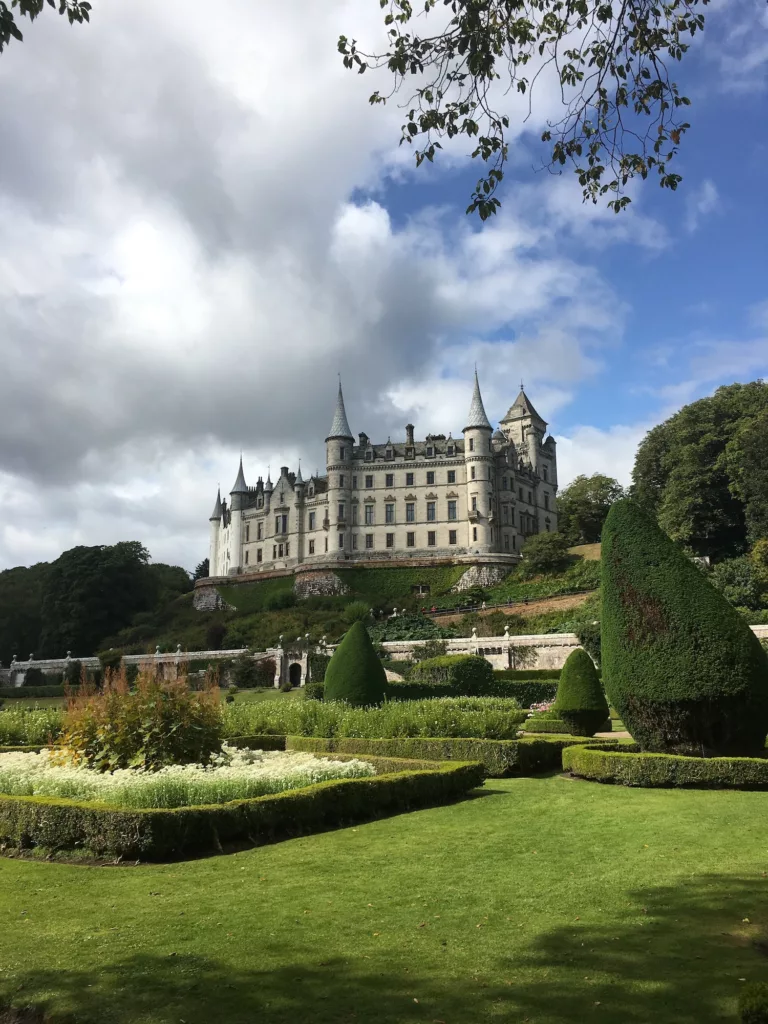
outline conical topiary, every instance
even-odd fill
[[[598,674],[590,657],[584,649],[579,648],[571,653],[565,663],[561,672],[556,698],[553,709],[561,720],[564,721],[573,735],[592,736],[605,723],[609,716],[609,709]]]
[[[377,655],[362,620],[358,621],[351,626],[328,663],[325,674],[324,701],[344,701],[351,705],[360,706],[379,705],[385,696],[386,674],[383,666]]]
[[[660,529],[634,501],[616,501],[609,513],[602,533],[602,670],[608,698],[637,742],[644,750],[705,755],[749,755],[764,751],[768,720],[768,659],[747,623],[709,583],[702,572]]]

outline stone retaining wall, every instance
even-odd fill
[[[294,592],[299,600],[314,596],[336,596],[348,593],[349,589],[337,574],[331,571],[317,571],[315,572],[305,572],[296,576],[294,584]]]

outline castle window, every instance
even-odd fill
[[[509,521],[509,508],[506,504],[502,506],[503,521],[506,523]]]
[[[308,528],[310,532],[315,530],[316,519],[316,515],[315,511],[310,511],[308,518]]]
[[[344,446],[339,447],[339,457],[342,461],[345,458],[346,454],[346,450]]]
[[[386,533],[386,548],[394,548],[394,540],[395,536],[394,533]]]
[[[477,541],[477,527],[473,527],[472,532],[472,537],[473,541]]]
[[[249,564],[249,552],[247,549],[245,552],[245,563],[246,565]]]
[[[447,455],[449,456],[453,456],[455,451],[455,449],[453,445],[449,445],[447,448]]]
[[[543,497],[544,497],[544,507],[547,511],[549,508],[549,494],[545,493]]]
[[[262,508],[263,506],[263,497],[259,497],[257,500],[257,508]]]
[[[449,545],[456,545],[457,541],[457,530],[449,530]]]
[[[531,504],[532,504],[532,493],[529,489],[528,494],[528,503]]]
[[[326,536],[325,541],[325,551],[327,554],[328,548],[328,539]]]
[[[548,481],[548,467],[545,465],[542,466],[543,477],[544,481]]]
[[[426,481],[427,485],[434,485],[435,481],[435,471],[428,471],[426,475],[427,477]]]
[[[374,486],[374,479],[373,475],[365,475],[365,485],[366,489],[372,489]]]
[[[250,540],[250,524],[246,525],[245,536],[245,541],[247,544]]]
[[[273,545],[273,560],[277,558],[277,546],[275,545]]]
[[[358,538],[356,534],[352,534],[352,549],[355,550],[357,549],[358,543],[357,545]]]
[[[373,525],[374,521],[374,504],[369,504],[365,506],[365,525]]]
[[[449,500],[447,504],[448,520],[457,520],[457,504],[456,500]]]
[[[262,561],[262,549],[258,549],[256,553],[256,559],[257,563],[261,563]]]
[[[409,501],[406,505],[406,522],[415,522],[415,503]]]
[[[414,485],[414,474],[411,472],[406,473],[406,486],[409,487]]]
[[[309,544],[309,554],[312,555],[315,553],[315,541],[310,539]]]
[[[366,534],[365,539],[365,545],[366,549],[373,549],[374,545],[374,539],[373,534]]]
[[[434,452],[434,450],[432,446],[428,446],[426,449],[426,456],[428,457],[432,457]]]
[[[357,476],[353,474],[352,479],[352,488],[356,490],[358,485],[357,480]]]
[[[352,508],[352,525],[356,525],[358,521],[358,505],[353,503]]]
[[[427,521],[435,521],[436,517],[435,511],[436,503],[433,501],[429,501],[427,504]]]
[[[368,461],[372,461],[373,455],[373,453],[371,449],[367,449],[365,453],[365,460]]]
[[[287,557],[289,556],[290,548],[290,544],[286,542],[285,547],[285,556]]]
[[[519,489],[519,496],[520,500],[523,500],[524,496],[523,488],[521,486]]]
[[[263,524],[261,521],[257,523],[257,540],[260,541],[263,539]]]
[[[278,557],[282,558],[284,553],[284,546],[282,543],[278,544]]]
[[[477,509],[477,496],[473,495],[471,499],[471,507],[472,511],[476,511]]]
[[[456,480],[456,474],[455,470],[447,470],[447,484],[455,484]]]
[[[386,451],[386,459],[390,461],[393,457],[393,449],[391,448],[387,448]]]
[[[406,543],[407,547],[415,547],[415,532],[408,532],[406,535]]]
[[[502,489],[507,491],[507,487],[508,481],[506,477],[503,477],[502,482]]]
[[[514,551],[516,547],[516,543],[515,536],[513,533],[512,538],[512,548]]]
[[[385,505],[385,523],[389,524],[393,524],[395,521],[395,507],[394,503],[389,503]]]
[[[436,531],[428,531],[427,540],[428,546],[436,546]]]
[[[385,485],[388,489],[394,487],[394,473],[387,473],[385,477]]]
[[[345,503],[338,503],[338,521],[345,521]]]
[[[474,440],[473,438],[469,438],[469,451],[474,451]]]
[[[344,534],[339,532],[338,537],[338,546],[341,550],[344,546]]]
[[[472,465],[470,471],[471,478],[473,481],[476,477],[476,469],[474,465]]]
[[[509,549],[509,536],[506,532],[504,535],[504,549],[508,551]]]

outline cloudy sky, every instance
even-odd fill
[[[489,415],[499,420],[515,397],[520,379],[558,440],[561,484],[582,472],[604,471],[627,482],[636,445],[650,425],[719,385],[768,375],[768,130],[768,7],[751,0],[722,0],[708,7],[708,28],[676,77],[692,101],[692,129],[679,164],[685,181],[676,195],[647,183],[625,216],[583,205],[577,181],[537,171],[541,125],[558,107],[545,82],[527,125],[517,118],[501,214],[484,225],[463,213],[479,170],[462,150],[425,173],[398,144],[401,110],[368,106],[367,95],[387,81],[345,73],[335,47],[339,33],[373,42],[380,31],[378,0],[219,0],[93,0],[92,24],[72,27],[48,9],[0,59],[0,568],[51,559],[70,546],[140,539],[157,559],[192,567],[207,554],[208,521],[218,484],[230,490],[242,448],[248,483],[284,464],[310,472],[320,466],[340,372],[352,428],[384,441],[413,420],[418,432],[462,430],[476,362]]]

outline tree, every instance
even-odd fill
[[[55,9],[57,0],[10,0],[10,7],[7,0],[0,0],[0,53],[12,38],[23,42],[23,35],[14,18],[13,9],[18,9],[19,15],[28,17],[31,22],[42,12],[45,2],[51,7]],[[58,0],[58,5],[59,14],[66,14],[70,24],[88,22],[91,4],[85,0]]]
[[[540,139],[549,147],[545,165],[557,172],[571,163],[587,201],[609,196],[608,205],[617,213],[631,201],[624,190],[631,179],[657,173],[660,186],[674,190],[682,179],[668,168],[689,125],[681,115],[690,102],[669,77],[668,63],[683,58],[695,33],[705,27],[698,0],[672,0],[661,6],[642,0],[622,0],[615,4],[587,0],[566,4],[556,0],[423,0],[423,18],[438,22],[432,35],[409,30],[420,13],[410,0],[379,0],[388,34],[388,49],[381,53],[367,53],[342,34],[337,44],[346,67],[359,73],[386,68],[392,75],[391,88],[385,96],[378,89],[370,97],[371,105],[386,103],[410,78],[414,84],[400,141],[415,145],[416,166],[435,160],[442,140],[463,136],[477,144],[471,155],[482,159],[488,167],[476,185],[467,213],[477,212],[483,221],[501,205],[495,194],[502,180],[508,153],[507,131],[510,121],[502,100],[511,89],[528,97],[528,114],[532,112],[533,94],[540,76],[553,75],[559,84],[563,108],[562,118],[548,124]],[[446,9],[448,24],[440,23],[439,8]]]
[[[597,673],[589,654],[580,648],[571,653],[563,666],[558,685],[557,694],[553,709],[566,724],[573,735],[593,736],[609,717],[609,708]]]
[[[709,582],[704,574],[633,500],[621,500],[613,505],[604,526],[602,541],[602,671],[608,697],[638,744],[645,750],[686,754],[747,756],[764,751],[768,722],[768,660],[757,638],[742,617]]]
[[[565,488],[558,495],[557,503],[558,513],[558,529],[567,539],[570,545],[599,543],[603,524],[613,502],[624,496],[624,489],[617,480],[603,474],[596,473],[591,476],[579,475]]]
[[[325,701],[343,701],[355,706],[368,706],[380,704],[384,698],[386,685],[386,674],[365,627],[360,620],[351,626],[334,653],[326,669],[324,680],[325,684],[324,697]]]
[[[751,540],[768,534],[768,462],[764,441],[768,427],[768,386],[761,380],[746,384],[736,384],[720,388],[711,396],[687,405],[672,417],[649,432],[639,446],[633,471],[631,494],[648,511],[654,515],[664,531],[698,555],[725,558],[744,553]]]
[[[542,573],[558,571],[566,566],[569,560],[568,541],[561,533],[543,533],[528,537],[523,548],[521,570],[525,576],[532,576]]]
[[[205,557],[196,567],[192,576],[192,580],[196,581],[200,579],[208,578],[209,574],[209,559]]]
[[[761,577],[758,569],[750,558],[743,556],[718,563],[712,570],[711,579],[714,586],[721,592],[728,602],[736,607],[754,610],[761,608],[766,590],[766,583]]]

